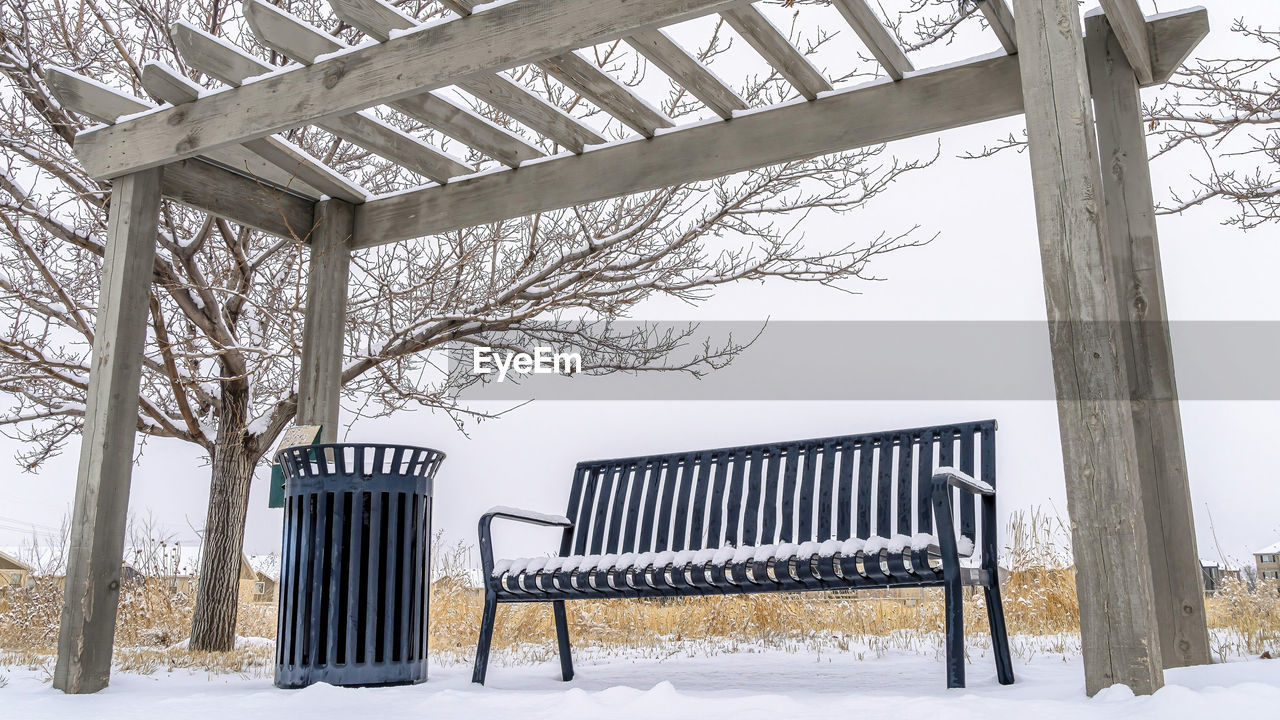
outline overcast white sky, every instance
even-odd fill
[[[1001,514],[1034,507],[1065,516],[1064,484],[1055,408],[1049,401],[928,402],[699,401],[693,402],[540,401],[460,435],[444,417],[421,412],[354,426],[347,439],[422,444],[448,452],[437,480],[435,522],[449,540],[474,543],[476,518],[497,503],[553,512],[563,511],[573,466],[578,460],[859,432],[994,417],[999,420],[999,473]],[[860,296],[780,283],[731,288],[699,308],[656,302],[644,308],[640,320],[1042,320],[1045,310],[1027,156],[1008,152],[984,161],[962,161],[954,156],[1022,128],[1021,117],[892,145],[902,157],[931,155],[940,142],[943,157],[935,167],[904,179],[869,209],[849,216],[812,216],[802,229],[813,244],[844,242],[919,223],[925,232],[941,232],[935,244],[880,260],[873,270],[887,281],[859,286]],[[1280,539],[1280,447],[1270,439],[1280,424],[1280,403],[1196,400],[1181,404],[1201,557],[1249,560],[1249,551]],[[1221,225],[1218,210],[1203,210],[1180,217],[1161,217],[1160,231],[1171,320],[1280,320],[1273,281],[1280,256],[1276,227],[1245,233]],[[153,515],[176,537],[194,538],[204,519],[209,470],[191,445],[151,439],[134,474],[131,511]],[[73,445],[34,476],[15,467],[0,480],[0,546],[14,545],[58,526],[72,504],[78,448]],[[1237,15],[1275,28],[1280,11],[1271,0],[1206,1],[1214,29],[1199,55],[1228,55],[1234,40],[1226,28]],[[246,546],[251,553],[278,549],[281,513],[266,508],[265,467],[253,489]],[[498,551],[528,555],[556,549],[558,537],[551,532],[513,528],[499,539]],[[1185,186],[1183,158],[1154,165],[1157,197],[1170,185]],[[1051,378],[1046,332],[1043,348],[1024,357],[992,357],[993,362],[1024,365]],[[995,49],[993,37],[978,39],[972,52],[947,49],[948,60]],[[0,457],[12,456],[14,443],[0,440]],[[1174,337],[1176,357],[1195,353]],[[1161,0],[1158,10],[1169,11],[1180,6]],[[820,337],[812,347],[795,352],[821,351]],[[872,348],[867,353],[893,353],[893,348]],[[850,370],[856,372],[859,358],[849,357]]]

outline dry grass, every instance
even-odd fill
[[[767,648],[820,653],[838,651],[874,656],[895,650],[941,654],[943,621],[940,589],[862,592],[846,598],[824,594],[735,596],[662,600],[583,601],[567,604],[575,650],[588,656],[702,654]],[[233,653],[190,653],[182,642],[188,635],[194,599],[155,581],[125,586],[118,625],[116,663],[121,670],[146,673],[184,668],[263,677],[271,673],[275,606],[241,605],[237,633],[244,639]],[[1079,616],[1065,528],[1054,518],[1032,513],[1012,518],[1005,558],[1014,569],[1004,578],[1003,595],[1015,653],[1021,657],[1078,653]],[[446,664],[471,662],[483,595],[469,584],[470,547],[460,545],[435,551],[436,578],[431,589],[431,646],[435,661]],[[1271,580],[1250,587],[1234,582],[1208,602],[1215,653],[1222,659],[1280,651],[1280,586]],[[0,667],[25,666],[51,673],[61,604],[61,588],[55,580],[42,580],[33,588],[0,595]],[[493,649],[496,661],[511,664],[546,661],[555,656],[550,607],[539,604],[500,607]],[[984,654],[989,647],[984,599],[979,591],[966,599],[966,626],[971,654]]]

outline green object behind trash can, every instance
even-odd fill
[[[306,426],[296,426],[286,429],[272,457],[269,499],[268,508],[284,508],[284,477],[282,468],[274,457],[282,450],[291,447],[316,444],[324,427],[320,425],[310,425]]]

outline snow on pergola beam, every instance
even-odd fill
[[[304,67],[290,68],[253,83],[215,93],[187,105],[162,110],[104,128],[83,132],[77,141],[78,156],[88,172],[96,178],[110,178],[197,155],[220,146],[254,139],[334,115],[348,113],[443,87],[469,76],[488,74],[667,24],[672,24],[738,5],[746,0],[649,0],[641,4],[625,0],[520,0],[440,24],[428,25],[384,43],[362,46]]]
[[[432,187],[373,199],[357,207],[355,247],[368,247],[664,187],[953,128],[1019,114],[1024,110],[1017,55],[999,55],[955,66],[909,75],[898,83],[883,81],[826,95],[811,102],[800,101],[740,115],[729,122],[708,122],[664,133],[652,139],[636,139],[592,150],[578,156],[563,156],[523,166],[517,171],[497,171]],[[1147,24],[1157,56],[1152,85],[1164,82],[1208,31],[1207,13],[1199,8],[1157,17]]]

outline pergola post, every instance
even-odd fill
[[[138,413],[139,388],[157,231],[162,169],[156,168],[117,178],[112,182],[107,230],[73,514],[54,686],[68,693],[93,693],[105,687],[109,681]]]
[[[1164,684],[1154,606],[1150,565],[1122,336],[1117,332],[1119,312],[1111,264],[1104,242],[1105,224],[1091,97],[1077,0],[1014,0],[1016,28],[1043,272],[1080,610],[1086,689],[1090,695],[1114,683],[1126,684],[1136,693],[1149,695]]]
[[[303,343],[300,362],[298,425],[323,425],[322,442],[334,442],[337,438],[344,332],[351,246],[354,222],[354,207],[342,200],[330,199],[317,203],[311,235]]]
[[[1162,657],[1165,668],[1209,663],[1211,659],[1200,564],[1197,549],[1161,267],[1159,247],[1138,79],[1106,15],[1094,14],[1087,17],[1086,51],[1097,119],[1106,223],[1103,248],[1109,254],[1125,332],[1123,337],[1132,402],[1132,421],[1136,443]]]

